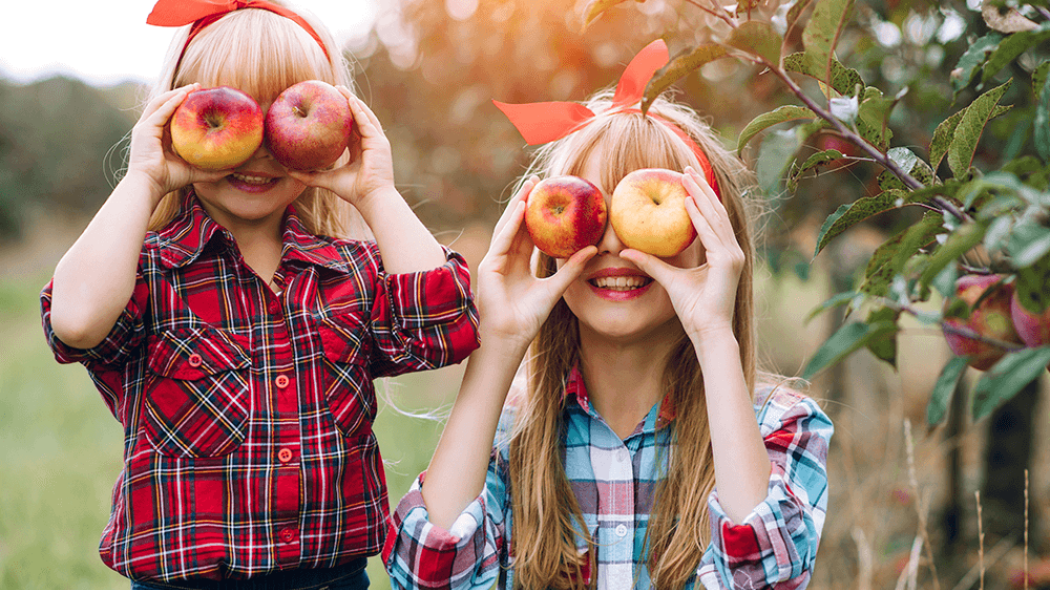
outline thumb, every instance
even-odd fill
[[[583,270],[585,265],[597,252],[597,248],[592,245],[584,248],[574,253],[558,271],[552,276],[547,279],[548,283],[551,287],[559,296],[567,289],[569,285],[579,277]]]
[[[619,253],[620,257],[636,265],[638,268],[658,282],[664,285],[668,284],[674,269],[674,267],[654,256],[634,249],[626,249]]]

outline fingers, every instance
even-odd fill
[[[642,271],[664,286],[671,283],[672,273],[681,270],[652,255],[633,249],[624,249],[619,254],[620,257],[633,263]]]
[[[385,137],[382,130],[382,126],[375,114],[358,98],[351,93],[347,88],[340,86],[340,91],[346,96],[353,115],[358,132],[363,139],[378,137]]]
[[[597,254],[598,250],[596,246],[590,245],[576,252],[559,268],[555,274],[544,280],[549,284],[552,291],[560,297],[575,280],[580,276],[584,269],[587,262]]]
[[[500,234],[503,227],[507,223],[510,216],[515,215],[514,211],[519,203],[523,204],[527,202],[527,196],[538,181],[538,177],[533,176],[526,180],[519,191],[511,198],[496,225],[493,232],[493,239]]]
[[[686,167],[683,183],[690,194],[694,203],[717,236],[723,241],[728,240],[735,242],[735,236],[726,209],[705,179],[695,170],[691,167]]]
[[[525,207],[524,203],[519,200],[511,204],[504,213],[496,227],[490,246],[489,252],[495,255],[503,255],[510,251],[513,242],[518,233],[523,222]]]
[[[158,96],[148,103],[139,120],[145,122],[158,127],[165,125],[175,111],[182,103],[189,93],[200,88],[200,84],[196,83],[168,91]]]

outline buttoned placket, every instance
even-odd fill
[[[605,421],[592,411],[590,418],[590,455],[593,472],[598,483],[599,504],[598,515],[598,551],[604,555],[598,560],[599,570],[598,575],[603,587],[612,590],[629,590],[633,583],[634,542],[633,537],[635,510],[635,476],[631,454],[627,446]]]

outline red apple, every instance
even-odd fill
[[[600,241],[605,230],[607,219],[607,207],[600,189],[586,179],[567,175],[544,179],[535,185],[527,197],[525,219],[526,228],[534,243],[539,250],[555,258],[567,258],[579,250]]]
[[[263,142],[263,113],[257,102],[249,95],[239,90],[224,86],[191,91],[173,115],[169,125],[173,151],[186,162],[199,168],[213,170],[235,168],[249,159]]]
[[[268,149],[278,162],[290,170],[318,170],[332,165],[343,153],[349,144],[354,120],[346,97],[330,84],[317,80],[308,80],[296,84],[283,91],[269,108],[265,121],[266,138]]]
[[[1015,290],[1011,300],[1011,315],[1014,328],[1025,345],[1031,347],[1037,347],[1050,344],[1050,306],[1039,315],[1029,311],[1022,306]]]
[[[997,284],[1003,277],[1003,275],[964,275],[956,281],[955,289],[957,297],[972,307],[968,320],[948,317],[943,322],[948,326],[969,328],[980,335],[1011,343],[1021,343],[1011,318],[1011,301],[1014,287],[1010,284]],[[1007,351],[994,345],[944,330],[944,334],[950,349],[956,356],[970,356],[969,365],[981,371],[991,368]],[[988,293],[974,309],[974,305],[993,285],[995,290]]]
[[[691,244],[697,234],[684,204],[688,194],[683,184],[683,174],[671,170],[650,168],[632,171],[619,182],[612,195],[609,215],[611,224],[621,242],[628,247],[657,256],[666,257],[678,254]]]

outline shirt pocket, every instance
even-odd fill
[[[372,379],[368,366],[368,315],[356,312],[320,318],[318,330],[322,345],[325,370],[325,384],[324,397],[337,428],[347,437],[360,436],[360,430],[374,420],[376,412],[376,402]]]
[[[143,422],[147,439],[160,453],[183,458],[203,458],[224,456],[234,451],[246,438],[251,413],[250,358],[242,345],[235,340],[233,335],[209,328],[170,331],[151,336],[147,340],[149,355]]]

